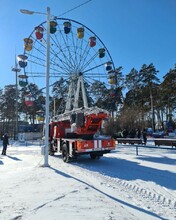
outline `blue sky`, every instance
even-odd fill
[[[112,57],[116,67],[122,66],[124,75],[129,73],[133,67],[139,70],[144,63],[148,65],[152,62],[159,71],[158,76],[161,80],[164,75],[172,68],[176,62],[176,30],[175,26],[176,22],[176,0],[91,0],[90,2],[68,13],[63,16],[77,21],[89,27],[101,39],[108,49]],[[1,5],[0,22],[1,29],[0,40],[0,58],[1,56],[0,69],[1,76],[0,85],[0,89],[6,85],[11,84],[15,84],[15,73],[10,70],[15,65],[15,54],[19,54],[23,53],[23,38],[29,36],[33,30],[33,28],[46,20],[45,15],[25,15],[20,13],[20,9],[27,9],[35,11],[46,12],[46,7],[50,6],[52,15],[58,16],[87,1],[85,0],[26,0],[0,0]]]

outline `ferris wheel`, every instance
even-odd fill
[[[79,108],[80,100],[82,100],[81,105],[84,107],[89,107],[90,103],[87,96],[91,97],[92,103],[93,105],[94,100],[98,93],[101,94],[103,87],[107,89],[112,97],[114,97],[116,90],[116,79],[114,63],[110,54],[107,48],[100,38],[89,28],[81,23],[71,19],[54,17],[54,20],[50,20],[50,59],[49,64],[50,68],[49,73],[50,88],[59,85],[58,82],[62,82],[62,86],[67,86],[66,94],[67,98],[66,100],[65,111],[69,111],[75,108]],[[28,89],[31,96],[35,98],[35,95],[29,85],[32,83],[38,86],[43,92],[45,91],[46,79],[45,80],[46,69],[47,31],[46,22],[44,22],[35,27],[29,37],[24,38],[24,53],[18,56],[19,64],[23,71],[23,72],[19,77],[19,85]]]

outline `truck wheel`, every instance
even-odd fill
[[[54,156],[54,151],[52,145],[53,144],[49,144],[49,152],[48,152],[50,156]]]
[[[50,156],[54,156],[54,152],[50,151],[49,154]]]
[[[68,149],[66,144],[63,144],[62,149],[62,153],[63,161],[67,163],[69,162],[69,154]]]
[[[90,154],[91,159],[95,160],[96,159],[100,159],[100,156],[99,156],[95,154]]]

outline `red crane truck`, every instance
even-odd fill
[[[115,149],[115,140],[108,136],[102,135],[98,135],[101,128],[103,120],[107,119],[109,115],[105,110],[100,109],[96,107],[88,108],[82,108],[78,109],[67,112],[56,117],[56,119],[52,121],[49,125],[49,155],[54,155],[54,153],[58,152],[62,153],[63,161],[68,162],[80,155],[85,154],[89,154],[92,159],[98,159],[105,154],[110,152]]]

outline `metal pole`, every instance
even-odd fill
[[[138,146],[136,144],[136,156],[138,156]]]
[[[14,137],[16,141],[18,139],[17,134],[18,136],[18,80],[17,79],[18,75],[18,71],[19,73],[21,69],[18,69],[17,63],[15,59],[15,68],[12,68],[12,71],[16,73],[16,104],[15,102],[16,106],[15,105],[16,113],[16,120],[15,133],[15,137]]]
[[[56,107],[55,109],[56,106],[56,102],[54,97],[54,119],[55,119]]]
[[[17,70],[16,73],[16,128],[15,139],[18,140],[17,136],[18,134],[18,88],[17,75]]]
[[[49,73],[50,65],[49,67],[50,53],[50,7],[47,7],[47,13],[43,13],[39,12],[31,11],[25,9],[21,9],[20,12],[26,14],[32,15],[33,14],[42,14],[47,15],[47,35],[46,44],[47,42],[46,51],[46,94],[45,111],[45,142],[44,159],[44,165],[45,167],[49,166],[48,163],[48,153],[49,135]]]
[[[154,109],[153,100],[152,89],[150,85],[150,93],[151,107],[152,121],[152,131],[155,132],[155,124],[154,113]]]
[[[45,148],[44,161],[44,165],[45,167],[49,166],[48,163],[48,153],[49,135],[49,71],[50,65],[49,67],[50,53],[50,9],[51,8],[47,7],[47,42],[46,59],[46,96],[45,113]]]

